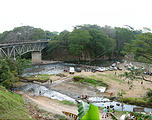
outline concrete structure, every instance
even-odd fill
[[[0,44],[0,57],[13,57],[15,61],[17,55],[21,56],[22,55],[28,52],[33,52],[32,55],[32,62],[33,64],[37,64],[41,63],[41,51],[47,46],[48,42],[49,41],[39,41],[41,40],[35,41],[30,41],[28,40],[27,42],[11,43],[4,44]]]
[[[41,52],[39,51],[33,51],[32,54],[32,64],[40,64],[41,62]]]

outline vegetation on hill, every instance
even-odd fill
[[[10,58],[6,58],[4,59],[0,59],[0,85],[2,85],[9,89],[9,88],[13,87],[13,83],[17,82],[19,79],[19,75],[21,75],[23,73],[24,69],[25,69],[30,66],[29,64],[30,62],[28,60],[17,58],[15,62],[14,60]]]
[[[152,33],[148,32],[150,33],[142,33],[138,35],[137,35],[136,39],[125,45],[123,53],[127,54],[125,55],[132,53],[135,55],[135,59],[141,62],[143,62],[152,63]]]
[[[73,78],[75,82],[87,83],[91,84],[95,86],[102,86],[107,87],[109,86],[105,83],[101,81],[96,80],[91,78],[79,76],[74,76]]]
[[[24,106],[25,104],[23,98],[18,95],[12,92],[7,91],[4,87],[0,86],[0,120],[4,120],[9,119],[13,120],[20,119],[24,119],[28,120],[31,119],[28,114],[29,113],[25,110]]]
[[[44,30],[40,28],[36,28],[29,26],[27,26],[17,27],[10,31],[6,31],[0,34],[0,43],[15,42],[23,42],[29,40],[49,40],[49,43],[47,47],[43,52],[44,55],[50,58],[47,59],[52,59],[56,56],[51,57],[51,53],[56,54],[55,50],[65,51],[62,56],[60,55],[64,59],[68,57],[71,58],[70,55],[74,57],[72,58],[77,61],[82,60],[89,60],[94,61],[104,59],[111,59],[120,58],[126,55],[133,53],[136,61],[142,61],[151,63],[152,59],[152,50],[151,46],[152,34],[149,29],[145,29],[147,33],[143,33],[145,32],[141,30],[136,30],[131,27],[127,25],[124,27],[115,27],[107,26],[101,27],[97,25],[84,24],[86,25],[82,25],[76,26],[74,27],[73,31],[69,32],[70,31],[65,30],[59,33],[57,32],[44,31]],[[58,54],[62,54],[62,51],[61,53]]]
[[[134,30],[132,27],[128,26],[124,28],[117,27],[113,28],[109,26],[99,27],[101,26],[93,25],[79,25],[81,26],[76,26],[72,32],[66,31],[62,32],[49,42],[49,44],[47,48],[47,54],[50,54],[60,48],[65,49],[69,51],[71,55],[75,57],[75,60],[96,60],[106,58],[106,59],[110,59],[119,58],[127,54],[134,53],[136,61],[141,61],[145,60],[150,63],[152,51],[150,45],[151,45],[152,33],[144,33],[140,30]]]
[[[44,40],[53,39],[57,34],[57,32],[44,31],[44,30],[40,28],[36,28],[29,26],[23,26],[21,27],[17,27],[10,31],[6,31],[1,34],[0,35],[0,43],[15,42],[25,42],[31,40],[29,41],[33,40],[31,41],[40,40]]]

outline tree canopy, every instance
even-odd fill
[[[126,54],[131,53],[131,52],[135,54],[135,56],[138,61],[151,63],[152,59],[152,33],[143,33],[136,36],[138,37],[134,40],[130,42],[132,43],[127,43],[124,48],[124,53]]]

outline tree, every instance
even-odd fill
[[[18,81],[18,79],[16,79],[16,78],[12,72],[11,73],[10,67],[9,67],[7,62],[5,60],[1,59],[0,62],[0,84],[6,87],[7,88],[8,88],[12,87],[13,83]]]
[[[26,69],[28,66],[29,68],[29,61],[28,61],[24,59],[17,58],[17,59],[15,62],[13,59],[7,58],[5,59],[0,59],[0,85],[2,85],[6,87],[7,88],[9,88],[13,86],[13,83],[17,82],[19,79],[19,77],[18,76],[22,74],[25,68]]]
[[[104,25],[106,26],[102,27],[102,31],[109,37],[115,39],[116,35],[116,33],[115,29],[110,26]]]
[[[91,29],[89,29],[89,32],[92,37],[90,41],[89,47],[90,53],[92,53],[93,58],[99,58],[105,55],[110,56],[111,56],[113,52],[115,47],[115,43],[114,39],[110,38],[104,34],[101,30]]]
[[[49,41],[47,48],[47,53],[50,53],[54,51],[52,50],[56,50],[55,49],[60,47],[60,41],[58,40],[53,40]]]
[[[68,45],[68,39],[70,32],[66,30],[63,31],[59,34],[58,39],[61,43],[62,46],[67,47]]]
[[[122,109],[123,112],[123,96],[126,94],[124,90],[121,89],[120,93],[119,91],[117,95],[117,96],[121,97]]]
[[[91,38],[92,38],[87,30],[74,29],[70,34],[68,38],[68,41],[69,49],[72,54],[72,55],[80,57],[85,50],[87,49],[87,45],[89,44]]]
[[[129,43],[133,40],[135,39],[135,34],[133,33],[134,32],[128,29],[124,28],[115,27],[116,35],[115,40],[116,38],[116,49],[117,55],[120,55],[121,50],[122,51],[125,44],[125,43]]]
[[[152,44],[152,33],[144,33],[137,35],[137,39],[134,40],[130,43],[126,44],[124,48],[124,52],[123,52],[124,54],[131,53],[131,52],[135,54],[136,60],[141,61],[139,62],[143,62],[152,63],[152,46],[151,48]]]
[[[31,40],[38,40],[45,39],[45,34],[44,30],[43,30],[39,28],[34,28],[32,31],[32,35],[30,37]]]
[[[149,89],[146,94],[147,97],[149,102],[152,102],[152,90],[150,89]]]

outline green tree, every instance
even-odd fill
[[[123,106],[124,108],[123,103],[123,96],[127,93],[125,91],[121,89],[122,90],[118,92],[117,95],[117,96],[121,98],[122,110],[123,112]]]
[[[135,54],[136,61],[137,60],[141,62],[145,62],[152,63],[152,46],[151,48],[152,44],[152,33],[143,33],[138,35],[137,34],[137,39],[132,41],[131,43],[126,44],[124,48],[124,52],[122,53],[126,54],[131,53],[131,52]]]
[[[13,83],[17,82],[19,79],[19,77],[18,76],[22,74],[24,70],[25,69],[30,66],[29,63],[30,62],[24,59],[17,58],[17,59],[15,62],[14,60],[9,58],[4,58],[6,59],[0,59],[0,85],[2,85],[6,87],[7,88],[9,88],[13,86]]]
[[[56,33],[48,31],[45,31],[45,36],[46,34],[45,38],[48,40],[49,39],[50,40],[54,40],[54,38],[58,35]]]
[[[1,59],[0,62],[0,84],[6,87],[6,88],[10,88],[13,84],[15,82],[17,82],[17,80],[13,73],[11,72],[10,67],[9,67],[7,62],[5,60]]]
[[[29,39],[34,40],[38,40],[45,39],[45,34],[44,30],[43,30],[39,28],[34,28],[32,31],[32,35],[30,36],[31,38]]]
[[[110,38],[104,34],[101,30],[91,29],[90,28],[89,32],[92,37],[90,41],[89,47],[90,53],[94,54],[93,55],[93,58],[99,58],[105,55],[110,56],[111,56],[115,48],[115,40],[111,38]]]
[[[70,32],[66,30],[63,31],[59,34],[58,39],[61,43],[62,46],[67,47],[68,45],[68,39]]]
[[[122,51],[125,44],[125,43],[129,43],[133,40],[135,39],[135,35],[133,31],[129,30],[130,29],[116,27],[115,29],[116,33],[115,40],[116,38],[116,51],[118,56],[120,56],[120,52]]]
[[[91,38],[92,38],[87,30],[74,29],[70,34],[68,38],[68,41],[69,49],[73,56],[78,56],[79,58],[86,49],[87,49],[87,45],[89,44]]]
[[[58,40],[53,40],[49,41],[47,48],[47,53],[50,53],[54,51],[52,50],[56,50],[55,49],[60,47],[60,41]]]

